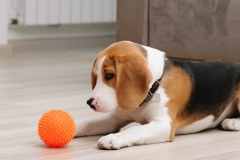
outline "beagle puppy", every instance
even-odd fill
[[[76,137],[105,134],[109,134],[98,139],[97,146],[101,149],[118,149],[135,145],[139,145],[171,141],[173,141],[176,134],[184,134],[195,133],[207,129],[214,128],[221,125],[224,130],[236,131],[240,130],[240,121],[239,116],[240,104],[239,100],[240,92],[240,64],[227,61],[216,61],[188,62],[176,60],[171,60],[165,57],[165,53],[159,50],[127,41],[122,41],[113,44],[98,54],[93,65],[91,76],[91,81],[93,90],[87,103],[95,112],[105,112],[107,113],[97,118],[84,120],[77,123]],[[142,125],[131,127],[118,133],[121,128],[132,122],[137,122]]]

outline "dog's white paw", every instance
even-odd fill
[[[222,123],[221,125],[224,130],[235,131],[239,131],[240,129],[240,119],[225,119]]]
[[[119,149],[123,147],[129,146],[131,145],[126,144],[126,140],[121,136],[121,133],[117,133],[115,134],[110,134],[106,136],[101,137],[98,141],[97,144],[99,149]]]

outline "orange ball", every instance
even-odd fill
[[[61,147],[69,143],[73,138],[76,130],[76,126],[74,121],[70,114],[67,113],[67,112],[60,110],[51,110],[43,114],[39,121],[38,126],[38,133],[41,140],[46,144],[51,147]]]

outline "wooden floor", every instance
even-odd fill
[[[85,103],[91,91],[90,80],[90,73],[93,60],[98,50],[91,51],[86,51],[81,54],[61,54],[39,55],[23,55],[11,58],[0,58],[0,154],[0,159],[14,159],[12,160],[21,159],[25,160],[32,159],[56,160],[86,159],[92,160],[96,159],[109,160],[121,160],[136,159],[141,160],[174,159],[178,160],[187,159],[240,159],[240,132],[228,132],[217,129],[206,131],[200,133],[188,135],[177,136],[174,142],[163,143],[141,146],[136,146],[119,150],[98,150],[96,143],[100,136],[87,137],[74,139],[65,148],[48,148],[41,142],[38,136],[37,129],[38,120],[44,112],[53,109],[61,109],[70,113],[76,121],[89,117],[97,116],[104,113],[94,113]]]

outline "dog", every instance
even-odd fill
[[[177,134],[187,134],[199,132],[206,129],[214,128],[220,125],[224,130],[235,131],[240,130],[240,121],[239,116],[240,104],[239,100],[240,94],[240,64],[232,62],[219,60],[213,60],[198,62],[191,62],[176,60],[172,60],[166,57],[165,53],[156,49],[127,41],[120,41],[111,45],[98,54],[93,65],[91,76],[91,81],[93,90],[87,103],[95,112],[108,112],[97,118],[80,121],[76,123],[77,128],[75,137],[106,134],[110,134],[100,138],[97,143],[98,149],[119,149],[125,147],[163,142],[172,142]],[[132,122],[137,122],[142,125],[131,127],[118,133],[121,128]]]

